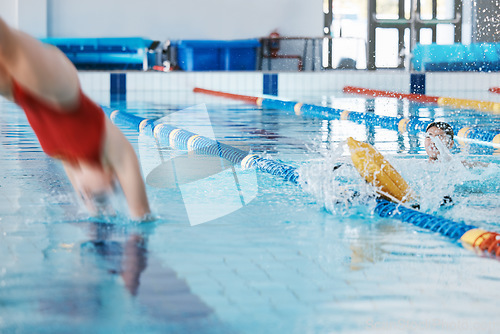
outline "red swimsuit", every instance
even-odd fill
[[[17,82],[13,80],[13,93],[14,101],[25,111],[27,118],[37,137],[44,151],[50,156],[72,163],[76,163],[83,160],[89,163],[101,165],[101,157],[105,127],[105,123],[104,114],[99,106],[93,102],[80,90],[79,102],[77,107],[72,110],[59,111],[48,103],[35,96],[20,86]]]

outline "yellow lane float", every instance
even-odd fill
[[[377,192],[382,196],[392,201],[406,203],[416,200],[416,195],[407,183],[388,161],[374,148],[370,144],[358,141],[349,136],[347,142],[353,163],[355,167],[363,178],[370,184],[377,188]]]

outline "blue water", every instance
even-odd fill
[[[194,105],[205,104],[208,111],[197,118],[186,118],[183,122],[234,146],[298,167],[310,186],[308,191],[264,173],[234,167],[192,183],[161,187],[157,179],[148,179],[147,191],[157,221],[141,225],[127,220],[125,211],[114,218],[91,218],[78,201],[59,163],[44,155],[19,108],[4,100],[0,101],[0,163],[3,176],[0,186],[0,333],[225,333],[440,332],[495,333],[500,323],[496,313],[500,288],[500,262],[479,255],[442,236],[390,219],[382,219],[372,214],[370,203],[346,205],[336,191],[338,184],[349,184],[364,189],[364,184],[351,166],[344,142],[349,135],[372,143],[387,157],[424,199],[422,211],[499,232],[499,160],[494,148],[481,146],[454,149],[456,157],[490,163],[489,167],[466,170],[447,164],[431,166],[424,161],[423,138],[343,121],[329,121],[285,115],[278,111],[257,109],[239,103],[186,94],[177,102],[168,104],[138,95],[114,106],[143,117],[159,118]],[[397,103],[384,99],[369,100],[341,97],[301,96],[301,101],[390,115],[419,113],[420,117],[439,117],[445,120],[466,119],[489,128],[498,128],[498,117],[444,109]],[[139,155],[145,176],[166,160],[181,163],[187,153],[157,146],[130,129],[122,128]],[[455,206],[444,209],[435,203],[444,194],[453,195]],[[338,161],[346,164],[334,173],[329,166]],[[194,225],[194,217],[217,217]],[[194,177],[195,168],[186,168],[187,177]]]

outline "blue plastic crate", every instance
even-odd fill
[[[418,44],[413,52],[412,63],[416,71],[479,71],[484,72],[500,70],[500,43],[476,43],[468,45],[460,44],[442,45],[434,44],[426,45]]]
[[[177,47],[177,61],[180,68],[186,71],[249,71],[256,70],[257,56],[257,49],[260,45],[259,41],[255,39],[249,40],[224,41],[208,40],[185,40],[174,42],[173,46]]]
[[[137,37],[121,37],[119,38],[49,38],[41,39],[42,42],[57,46],[79,69],[93,68],[112,69],[142,69],[146,55],[146,49],[154,41]]]

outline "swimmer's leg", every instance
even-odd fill
[[[11,78],[7,70],[4,65],[0,62],[0,95],[5,97],[10,100],[12,100],[12,87]]]
[[[34,38],[16,29],[10,28],[0,17],[0,67],[3,67],[11,78],[15,80],[23,87],[27,89],[32,93],[56,105],[69,108],[73,106],[78,102],[79,92],[79,81],[77,72],[75,67],[61,51],[55,47],[46,45]]]

